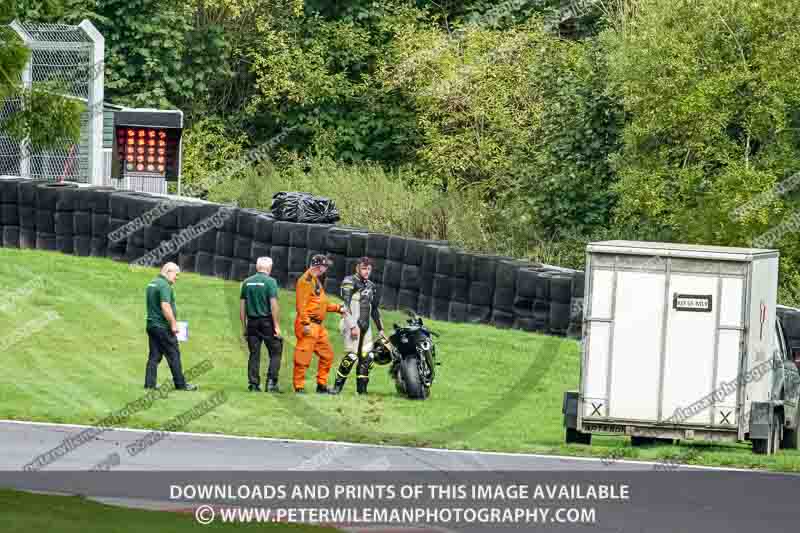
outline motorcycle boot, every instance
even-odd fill
[[[374,365],[374,353],[370,351],[367,355],[360,359],[357,370],[357,394],[367,394],[367,388],[369,381],[369,375],[370,371]]]
[[[358,359],[355,353],[346,353],[340,364],[335,382],[331,394],[340,394],[346,382],[347,378],[353,367]]]

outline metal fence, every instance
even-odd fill
[[[85,19],[80,25],[43,24],[14,21],[10,26],[19,36],[30,51],[30,59],[22,74],[21,85],[28,91],[38,86],[76,100],[85,105],[81,118],[80,138],[77,143],[64,143],[64,148],[38,149],[25,140],[18,142],[0,132],[0,173],[45,180],[70,181],[97,184],[102,183],[104,162],[102,145],[104,84],[104,39],[91,22]],[[19,110],[22,103],[21,98],[8,98],[0,107],[0,120]]]

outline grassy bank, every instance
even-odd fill
[[[445,448],[625,457],[636,459],[687,458],[690,463],[800,471],[800,453],[783,451],[774,457],[753,456],[747,445],[691,445],[632,448],[626,438],[595,438],[592,446],[564,446],[561,409],[563,391],[576,388],[579,374],[579,344],[575,341],[483,326],[429,321],[433,329],[442,335],[438,342],[442,364],[429,401],[413,402],[398,397],[384,367],[375,367],[368,398],[356,397],[354,378],[340,397],[248,394],[246,375],[247,353],[238,322],[238,283],[183,273],[176,286],[179,319],[190,321],[190,340],[182,346],[184,369],[209,359],[214,368],[194,381],[201,386],[200,394],[173,394],[127,420],[127,427],[156,428],[221,389],[228,393],[228,402],[190,424],[185,431],[441,447]],[[0,249],[0,351],[5,363],[4,386],[0,388],[0,418],[86,424],[98,421],[142,395],[147,346],[144,328],[144,287],[156,273],[154,269],[132,270],[124,263],[35,251]],[[286,339],[280,380],[283,390],[290,390],[293,345],[294,294],[281,290],[282,326]],[[343,354],[336,315],[327,319],[337,358]],[[404,320],[400,313],[384,313],[387,325]],[[170,378],[165,362],[159,368],[159,382]],[[314,387],[315,362],[307,374],[307,387]]]

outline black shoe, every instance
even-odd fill
[[[368,386],[369,379],[359,378],[357,378],[357,391],[358,395],[367,394],[367,384]]]
[[[198,386],[191,384],[187,383],[187,384],[180,388],[176,388],[176,390],[189,391],[196,391],[199,389]]]
[[[317,384],[316,392],[320,394],[330,394],[331,391],[329,389],[326,385]]]
[[[283,392],[280,389],[277,381],[269,381],[265,392],[280,394]]]
[[[295,393],[298,394],[305,394],[305,389],[303,388],[298,388],[300,389],[295,389]]]
[[[346,378],[337,377],[333,388],[330,392],[330,394],[335,395],[337,395],[341,393],[345,384],[346,380]]]
[[[261,390],[259,386],[258,385],[254,385],[250,384],[248,388],[248,391],[253,392],[260,392]]]

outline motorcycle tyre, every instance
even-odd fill
[[[427,398],[429,394],[429,389],[423,385],[419,372],[417,359],[413,358],[402,359],[400,371],[401,370],[403,377],[403,381],[405,385],[406,393],[409,399],[418,399],[423,400]]]

